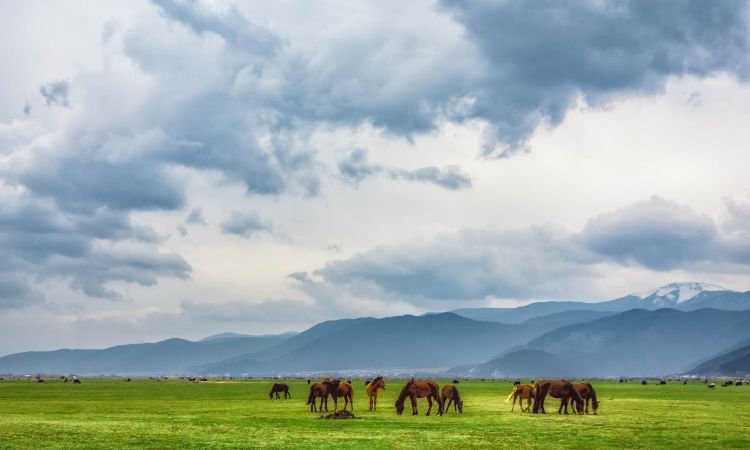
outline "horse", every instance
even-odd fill
[[[458,387],[452,384],[449,384],[444,386],[442,390],[441,403],[443,404],[444,412],[447,412],[452,401],[454,406],[454,411],[458,410],[459,413],[462,413],[463,409],[463,404]]]
[[[288,385],[283,383],[274,383],[269,394],[269,398],[272,399],[275,393],[276,399],[280,399],[279,392],[284,392],[284,399],[291,398]]]
[[[412,378],[403,387],[395,403],[397,415],[403,414],[405,400],[407,396],[410,398],[412,406],[412,415],[418,415],[417,406],[417,398],[427,398],[429,407],[426,415],[430,415],[433,403],[433,399],[438,403],[438,415],[442,415],[443,411],[443,406],[440,396],[440,392],[438,384],[431,380],[416,380]]]
[[[344,397],[345,401],[344,410],[346,410],[347,405],[351,404],[351,408],[353,411],[353,387],[350,381],[343,381],[335,380],[331,382],[333,387],[331,394],[334,401],[334,411],[338,410],[337,409],[337,397]]]
[[[309,404],[311,412],[322,411],[325,403],[325,410],[328,411],[327,402],[328,396],[332,391],[334,387],[332,381],[323,381],[320,383],[315,383],[310,386],[310,392],[308,398],[307,404]],[[320,397],[320,406],[316,409],[315,401],[317,397]]]
[[[576,403],[576,408],[579,414],[583,414],[584,410],[584,402],[577,390],[573,386],[573,384],[566,380],[543,380],[536,383],[535,388],[536,391],[533,408],[533,413],[537,413],[541,410],[542,415],[546,413],[544,409],[544,400],[548,394],[555,398],[559,398],[563,399],[571,396]],[[563,404],[561,403],[558,413],[562,413]],[[565,407],[565,414],[568,414],[566,402]]]
[[[73,384],[81,384],[81,383],[80,379],[76,378],[73,380]]]
[[[374,411],[376,410],[377,402],[377,392],[379,388],[385,390],[385,384],[383,376],[379,376],[367,383],[366,387],[366,391],[369,398],[370,406],[369,410]]]
[[[598,407],[600,403],[597,399],[596,393],[593,387],[590,383],[575,383],[573,385],[575,389],[581,396],[584,401],[585,399],[585,414],[589,414],[589,402],[591,402],[593,413],[595,416],[597,413]],[[562,402],[566,403],[565,404],[565,408],[567,411],[567,404],[570,400],[569,396],[568,398],[563,398]]]
[[[527,384],[516,384],[507,399],[507,403],[511,403],[511,397],[512,399],[512,405],[511,412],[513,412],[516,402],[517,398],[522,412],[526,412],[531,410],[532,402],[535,396],[536,391],[533,385]],[[523,400],[527,400],[527,405],[525,409],[523,406]]]

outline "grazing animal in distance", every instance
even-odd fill
[[[714,388],[716,387],[715,383],[710,383],[709,385],[708,383],[708,388]]]
[[[269,399],[273,399],[275,393],[276,399],[280,399],[279,392],[283,392],[285,399],[291,398],[288,385],[284,383],[274,383],[269,394]]]
[[[366,392],[368,396],[370,404],[369,410],[376,411],[377,401],[377,392],[379,388],[385,390],[385,384],[383,376],[379,376],[374,379],[366,384]]]
[[[520,380],[516,380],[514,383],[514,386],[522,384]]]
[[[315,383],[310,386],[310,392],[308,398],[307,404],[309,404],[311,412],[322,411],[325,403],[325,410],[328,411],[327,402],[330,394],[334,387],[333,382],[329,381],[326,379],[319,383]],[[315,400],[319,397],[320,399],[320,406],[316,408]]]
[[[457,379],[453,379],[452,383],[455,384],[459,384],[459,380]]]
[[[453,384],[448,384],[443,387],[442,392],[441,398],[440,400],[443,406],[443,411],[448,412],[451,403],[453,401],[454,411],[458,410],[459,414],[463,412],[463,404],[458,387]]]
[[[744,382],[741,380],[736,380],[735,382],[735,386],[742,386]]]
[[[511,412],[514,411],[516,400],[518,400],[522,412],[526,412],[531,410],[532,403],[536,392],[534,386],[529,384],[516,384],[505,402],[510,403],[512,398],[512,405]],[[527,400],[527,405],[524,409],[523,400]]]
[[[81,384],[81,383],[80,379],[76,378],[73,380],[73,384]]]
[[[36,382],[40,383],[44,383],[45,381],[42,379],[40,378],[36,380],[38,381]]]
[[[307,379],[307,384],[310,385],[311,383],[311,379]]]
[[[590,383],[576,383],[572,385],[578,392],[581,396],[585,403],[585,414],[589,414],[589,403],[591,402],[593,413],[595,415],[597,415],[597,411],[600,403],[597,398],[596,393],[593,387]],[[570,400],[570,398],[566,398],[562,400],[567,404]]]
[[[417,402],[417,398],[427,398],[428,402],[428,410],[426,415],[430,415],[434,399],[438,405],[438,415],[442,415],[443,411],[443,407],[440,395],[439,385],[432,380],[416,380],[412,378],[403,387],[395,403],[397,415],[401,415],[405,408],[405,401],[406,397],[410,398],[412,406],[412,415],[418,415]]]
[[[660,380],[659,384],[661,385],[665,385],[668,383],[664,380]]]
[[[544,409],[544,400],[548,394],[555,398],[565,399],[566,397],[571,398],[575,401],[578,414],[584,414],[584,404],[583,400],[578,392],[568,380],[543,380],[535,384],[536,393],[533,408],[535,414],[541,411],[542,415],[546,413]],[[565,405],[565,414],[568,414],[566,401],[564,406],[562,402],[558,411],[559,415]]]
[[[351,408],[353,411],[353,388],[352,384],[348,381],[343,381],[335,380],[331,382],[333,383],[334,387],[331,391],[331,394],[334,401],[334,411],[338,410],[337,409],[337,401],[338,397],[343,397],[345,400],[345,404],[343,409],[346,410],[347,405],[351,404]]]
[[[643,385],[647,385],[648,384],[647,380],[643,379],[641,384]]]

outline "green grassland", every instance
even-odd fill
[[[354,380],[356,420],[319,420],[306,404],[308,387],[305,381],[289,381],[292,400],[268,400],[270,382],[261,380],[218,380],[192,384],[181,380],[158,381],[152,380],[84,379],[80,385],[54,380],[44,382],[0,380],[0,448],[434,448],[750,448],[750,386],[708,388],[701,382],[642,385],[638,383],[594,382],[601,403],[599,415],[557,415],[558,400],[548,398],[546,415],[511,413],[506,398],[513,385],[506,381],[464,381],[459,385],[464,399],[464,413],[425,417],[426,401],[419,399],[419,416],[397,416],[393,405],[403,380],[387,380],[387,391],[380,391],[378,412],[369,412],[363,381]]]

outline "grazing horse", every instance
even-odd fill
[[[334,401],[334,411],[338,410],[337,409],[337,401],[338,397],[344,397],[345,401],[344,410],[346,410],[347,405],[351,404],[351,408],[353,411],[353,387],[350,381],[343,381],[335,380],[331,382],[333,387],[331,391],[331,394]]]
[[[320,383],[315,383],[311,385],[307,403],[310,407],[311,412],[320,411],[322,412],[325,403],[325,410],[328,411],[327,403],[329,394],[331,394],[335,387],[332,381],[323,381]],[[316,409],[315,399],[320,396],[320,406]]]
[[[452,384],[449,384],[444,386],[442,390],[441,403],[443,404],[443,408],[444,412],[447,412],[452,401],[453,403],[455,412],[457,409],[460,414],[463,410],[463,404],[458,387]]]
[[[283,383],[274,383],[269,394],[269,399],[273,399],[275,393],[276,399],[280,399],[279,392],[284,392],[284,399],[291,398],[288,385]]]
[[[80,379],[76,378],[73,380],[73,384],[81,384],[81,383]]]
[[[410,398],[412,406],[412,415],[418,415],[417,406],[417,398],[427,398],[429,407],[426,415],[430,415],[433,403],[433,399],[438,403],[438,415],[442,415],[443,411],[443,406],[440,396],[440,392],[438,384],[431,380],[416,380],[412,378],[405,385],[401,391],[395,403],[397,415],[403,414],[405,400],[407,396]]]
[[[536,391],[533,385],[527,384],[516,384],[507,399],[507,403],[511,403],[511,397],[512,399],[512,405],[511,412],[513,412],[517,398],[522,412],[527,412],[531,410],[532,402],[535,396]],[[527,400],[527,405],[525,409],[523,406],[523,400]]]
[[[597,399],[596,393],[593,387],[590,383],[576,383],[572,385],[580,395],[585,402],[585,414],[589,414],[589,403],[591,402],[593,413],[595,416],[597,413],[598,407],[600,403]],[[566,411],[567,409],[567,403],[571,400],[570,397],[562,398]]]
[[[377,392],[379,388],[385,390],[385,384],[383,376],[379,376],[367,383],[366,387],[366,391],[369,398],[370,406],[369,410],[374,411],[376,410],[377,402]]]
[[[541,413],[545,414],[544,405],[544,400],[548,394],[555,398],[563,399],[570,396],[576,403],[576,408],[579,414],[583,414],[584,410],[584,402],[577,390],[573,386],[573,384],[566,380],[543,380],[535,384],[536,391],[533,408],[533,413],[538,413],[541,409]],[[562,403],[557,413],[562,413],[563,406]],[[565,414],[568,414],[566,402],[565,407]]]

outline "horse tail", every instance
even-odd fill
[[[309,394],[307,403],[308,405],[314,402],[314,399],[315,395],[314,390],[315,386],[313,384],[310,388],[310,392]]]
[[[511,403],[511,400],[516,393],[517,391],[517,387],[519,385],[517,385],[515,386],[514,386],[511,392],[506,401],[506,403]]]
[[[438,384],[430,381],[429,385],[433,396],[436,400],[438,404],[438,410],[439,414],[442,414],[443,410],[443,402],[441,398],[441,392]]]
[[[571,395],[578,405],[583,405],[584,401],[581,395],[572,383],[568,383],[570,384],[571,391]]]

